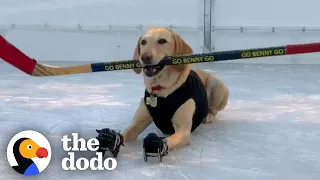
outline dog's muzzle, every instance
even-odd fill
[[[143,70],[146,76],[151,77],[156,76],[162,69],[163,71],[163,69],[165,65],[164,63],[160,62],[159,64],[153,65],[143,65]]]

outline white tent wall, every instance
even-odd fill
[[[7,30],[5,29],[0,29],[0,35],[5,36],[7,32]]]
[[[211,50],[214,51],[238,49],[273,46],[301,43],[320,42],[320,24],[318,20],[320,13],[318,9],[320,5],[320,1],[314,0],[297,1],[293,0],[243,0],[239,1],[231,0],[212,0],[211,9],[212,14],[211,23],[212,28],[211,41]],[[235,61],[233,62],[242,63],[268,63],[291,64],[320,64],[319,52],[314,54],[274,57]]]
[[[54,1],[47,1],[33,0],[34,4],[28,1],[20,1],[16,3],[1,4],[5,0],[0,0],[0,20],[3,28],[8,28],[7,39],[28,54],[34,57],[40,61],[84,61],[95,62],[117,60],[132,59],[133,52],[139,37],[143,33],[146,28],[154,26],[166,26],[170,27],[188,41],[193,48],[195,52],[203,52],[203,10],[204,8],[203,1],[189,1],[185,4],[185,0],[164,0],[160,1],[140,0],[94,0],[86,1],[82,0]]]
[[[178,32],[193,48],[196,53],[225,50],[251,48],[313,42],[320,41],[320,26],[317,20],[320,14],[316,8],[320,6],[320,1],[312,0],[301,1],[279,0],[244,0],[240,1],[230,0],[165,0],[159,1],[141,0],[137,1],[131,0],[93,0],[89,1],[83,0],[70,0],[66,1],[60,0],[46,1],[42,0],[22,1],[16,1],[0,0],[0,33],[5,34],[6,38],[29,55],[41,61],[78,61],[94,62],[116,60],[131,59],[136,42],[145,29],[152,26],[167,26]],[[319,53],[305,55],[264,58],[246,60],[228,61],[222,63],[241,63],[320,64]]]

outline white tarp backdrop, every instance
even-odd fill
[[[320,5],[320,1],[312,0],[299,1],[289,0],[243,0],[239,1],[231,0],[212,0],[212,26],[217,29],[212,34],[212,50],[216,51],[225,50],[258,47],[274,46],[299,43],[320,42],[320,23],[317,19],[320,15],[318,8]],[[293,63],[298,64],[311,63],[320,64],[319,52],[315,54],[276,57],[250,60],[250,62],[277,63]],[[241,27],[243,27],[243,32],[241,32]],[[246,62],[249,60],[244,60],[242,62]]]
[[[203,24],[203,2],[199,1],[189,1],[186,5],[185,0],[164,0],[160,1],[140,0],[95,0],[85,1],[81,0],[55,1],[49,1],[47,2],[38,0],[38,3],[34,0],[34,5],[21,0],[20,5],[16,4],[0,4],[0,20],[1,24],[16,24],[16,27],[7,34],[6,38],[29,54],[42,61],[90,61],[95,62],[112,60],[131,59],[132,57],[136,42],[145,29],[139,26],[163,26],[172,25],[179,28],[174,28],[174,30],[179,32],[192,46],[197,52],[202,51],[201,47],[203,42],[203,34],[200,28]],[[38,26],[45,26],[46,23],[49,27],[46,28]],[[19,12],[18,8],[24,9]]]
[[[53,0],[49,1],[41,0],[31,0],[27,1],[19,0],[12,1],[8,0],[0,0],[0,30],[1,35],[7,29],[6,38],[29,55],[40,61],[84,61],[95,62],[115,60],[131,59],[137,39],[147,27],[156,26],[172,26],[173,30],[178,32],[193,48],[196,53],[207,51],[214,51],[272,46],[320,41],[320,24],[317,19],[320,15],[316,8],[320,6],[320,1],[312,0],[301,1],[279,0],[244,0],[240,1],[228,0],[164,0],[160,1],[140,0],[90,0]],[[244,60],[231,62],[270,63],[318,63],[319,54],[310,54],[310,55]]]

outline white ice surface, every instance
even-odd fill
[[[118,170],[95,172],[90,171],[80,172],[66,172],[61,169],[61,160],[66,154],[62,152],[62,145],[60,139],[63,135],[77,132],[85,138],[96,137],[95,129],[106,127],[114,129],[122,129],[129,124],[143,92],[142,78],[131,71],[124,71],[53,77],[31,77],[20,72],[8,65],[1,63],[0,68],[0,146],[1,150],[0,163],[0,179],[16,180],[25,178],[16,173],[10,168],[6,158],[6,147],[11,137],[20,130],[31,129],[39,131],[47,136],[51,143],[53,152],[52,161],[47,169],[32,179],[45,180],[69,179],[68,180],[108,179],[161,180],[194,179],[212,180],[216,179],[245,180],[253,179],[258,180],[320,180],[320,66],[312,65],[270,65],[222,64],[216,63],[201,65],[221,77],[231,89],[230,100],[226,110],[220,113],[216,122],[208,125],[202,125],[192,134],[192,145],[171,153],[164,158],[164,162],[159,164],[155,158],[145,163],[142,154],[142,140],[147,133],[156,130],[154,125],[148,128],[139,138],[137,142],[122,147],[118,160]]]

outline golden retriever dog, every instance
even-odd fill
[[[133,69],[138,74],[142,73],[143,75],[146,92],[145,93],[160,99],[170,98],[174,93],[176,100],[171,102],[173,107],[181,101],[180,106],[172,112],[167,111],[159,113],[162,118],[167,114],[172,113],[171,119],[162,119],[157,121],[170,121],[173,131],[168,132],[170,134],[166,139],[168,151],[187,145],[191,143],[190,137],[193,130],[202,123],[211,123],[216,117],[217,113],[225,108],[228,102],[229,90],[223,82],[216,77],[200,69],[191,67],[189,64],[165,66],[163,67],[157,66],[163,59],[166,56],[188,55],[193,54],[193,50],[177,33],[165,28],[150,28],[144,35],[139,38],[134,54],[133,58],[140,61],[143,68]],[[150,106],[157,106],[157,101],[154,105],[148,103],[148,97],[142,98],[131,123],[122,133],[125,143],[131,142],[137,139],[140,133],[143,131],[153,122],[159,127],[161,122],[156,123],[150,112]],[[193,94],[199,94],[195,91],[202,91],[198,105],[194,98],[180,100],[179,97],[187,97],[185,92],[189,92],[186,85],[194,82],[197,86],[192,89]],[[193,117],[200,113],[202,111],[201,122],[194,126]],[[181,90],[182,87],[186,89]],[[191,78],[190,74],[193,74]]]

